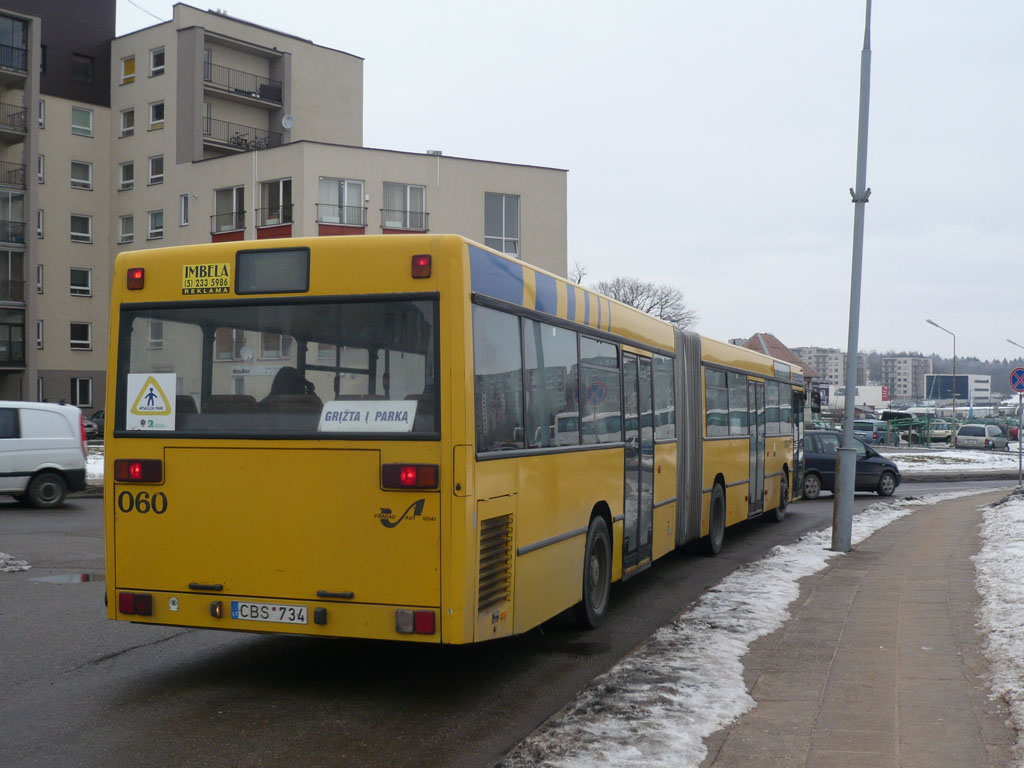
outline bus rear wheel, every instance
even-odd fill
[[[780,485],[780,497],[778,506],[775,509],[771,518],[775,522],[782,522],[785,517],[788,505],[789,490],[787,477],[783,476]]]
[[[575,607],[577,623],[583,628],[588,629],[597,628],[602,624],[607,612],[610,596],[611,574],[611,540],[606,521],[599,515],[592,519],[587,534],[584,557],[582,587],[582,601]]]
[[[714,556],[720,553],[724,540],[726,522],[725,495],[721,484],[715,484],[711,495],[710,512],[710,528],[708,537],[706,541],[706,548],[707,554]]]

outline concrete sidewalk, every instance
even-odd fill
[[[790,606],[791,619],[778,631],[755,642],[744,660],[746,686],[758,705],[732,725],[707,738],[708,757],[702,766],[777,768],[888,768],[968,768],[1010,765],[1014,736],[1003,701],[991,700],[984,676],[987,667],[975,626],[979,603],[971,557],[980,549],[978,507],[1004,497],[1005,491],[975,495],[924,507],[878,531],[846,555],[834,558],[826,568],[803,582],[799,599]]]

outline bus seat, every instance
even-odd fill
[[[320,413],[322,408],[322,402],[316,394],[282,394],[269,397],[266,401],[264,407],[267,412],[274,413]]]
[[[256,399],[251,395],[214,394],[203,405],[203,413],[251,413],[258,410]]]
[[[176,395],[175,400],[175,411],[179,414],[196,414],[198,411],[193,397],[189,395]]]

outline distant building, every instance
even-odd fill
[[[933,359],[917,356],[893,356],[882,358],[882,382],[888,389],[890,399],[899,400],[920,400],[926,397],[925,377],[933,372]]]
[[[837,386],[846,386],[846,354],[835,348],[810,347],[792,347],[793,352],[801,358],[807,361],[819,374],[819,380]],[[867,384],[867,356],[863,354],[858,354],[857,380],[858,386]]]
[[[958,404],[975,403],[987,403],[992,399],[991,375],[971,374],[957,374],[956,379],[956,397]],[[954,391],[952,374],[929,374],[925,378],[926,399],[930,401],[952,401]]]

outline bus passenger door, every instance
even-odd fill
[[[624,506],[623,573],[650,563],[652,551],[653,506],[653,403],[651,361],[628,352],[623,352],[623,394],[625,439],[624,456]]]
[[[749,442],[749,504],[748,515],[753,516],[764,511],[764,486],[765,440],[765,405],[764,382],[748,381],[748,420],[750,441]]]

